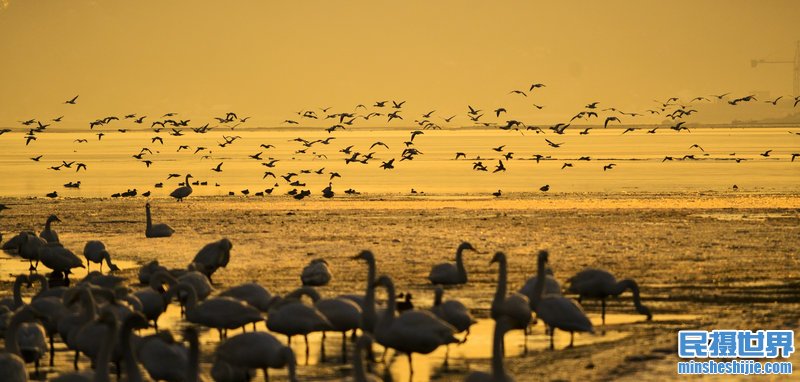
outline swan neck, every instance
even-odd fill
[[[33,319],[32,314],[28,309],[24,308],[19,310],[13,315],[9,324],[6,329],[5,336],[5,350],[9,353],[19,355],[21,356],[20,350],[17,341],[17,332],[22,323],[29,321]]]
[[[496,304],[504,301],[507,291],[507,264],[505,259],[501,258],[498,262],[499,263],[498,278],[494,300]]]
[[[288,375],[289,381],[293,382],[297,382],[296,369],[296,363],[297,365],[296,359],[294,353],[290,348],[286,348],[287,350],[287,361]]]
[[[121,349],[123,352],[123,356],[125,365],[125,369],[129,382],[142,382],[142,375],[132,348],[131,337],[133,334],[133,320],[128,319],[123,324],[121,336]]]
[[[496,320],[493,338],[493,344],[491,366],[492,373],[494,380],[501,381],[506,381],[505,377],[506,373],[504,368],[503,357],[504,339],[505,331],[500,322]]]
[[[80,301],[81,301],[82,315],[83,322],[88,322],[94,319],[97,315],[97,306],[94,299],[93,295],[89,289],[83,289]]]
[[[195,308],[197,304],[198,298],[195,288],[188,284],[182,284],[184,286],[178,290],[185,290],[188,294],[186,305],[186,312],[187,318],[190,314],[194,315]]]
[[[188,382],[198,382],[199,366],[199,341],[197,333],[194,332],[189,335],[188,340],[190,345],[189,354],[188,374],[187,379]]]
[[[17,308],[23,305],[23,302],[21,294],[21,287],[23,282],[25,282],[25,276],[18,276],[15,281],[13,285],[13,294],[14,308]]]
[[[115,320],[107,323],[108,329],[97,360],[96,365],[94,382],[110,382],[109,369],[109,365],[115,344],[116,340],[119,335],[119,329],[118,324]]]
[[[435,293],[434,306],[438,306],[442,304],[443,295],[444,291],[440,289],[436,289]]]
[[[634,304],[637,309],[641,309],[642,305],[640,299],[640,293],[638,285],[634,280],[630,279],[626,279],[619,282],[615,285],[615,294],[620,294],[629,289],[632,291]]]
[[[188,174],[185,178],[185,186],[191,188],[191,186],[188,180],[189,178]]]
[[[464,248],[460,247],[457,249],[456,256],[456,265],[458,273],[460,279],[465,283],[467,282],[467,275],[466,270],[463,263],[463,249]]]
[[[537,267],[536,282],[534,286],[533,295],[533,299],[532,304],[534,307],[538,306],[539,301],[541,301],[547,275],[545,271],[545,263],[544,259],[540,258],[538,260]]]
[[[396,301],[395,288],[392,282],[386,282],[385,286],[387,290],[387,308],[384,314],[384,319],[387,324],[393,322],[396,310]]]
[[[146,226],[148,230],[152,228],[152,224],[150,207],[148,206],[146,206]]]
[[[363,363],[362,357],[362,353],[366,350],[363,345],[364,343],[363,341],[359,341],[353,353],[353,365],[354,375],[353,375],[355,382],[366,382],[366,370]]]
[[[367,284],[365,294],[365,307],[370,314],[374,315],[376,310],[375,307],[375,288],[374,284],[376,276],[376,266],[374,260],[368,260],[368,271]]]

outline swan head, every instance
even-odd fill
[[[146,203],[145,207],[147,208],[145,209],[150,209],[151,207],[150,203],[148,203],[150,202]]]
[[[142,313],[138,312],[133,312],[126,317],[124,324],[129,326],[134,329],[145,329],[150,327],[149,323],[146,317]]]
[[[374,255],[371,251],[367,250],[363,250],[357,255],[352,258],[353,260],[357,260],[374,261]]]
[[[547,263],[548,261],[549,254],[548,253],[546,250],[540,250],[537,256],[538,256],[538,262],[541,263]]]
[[[47,220],[48,224],[50,222],[61,222],[61,221],[57,216],[53,214],[54,215],[50,215]]]
[[[639,305],[636,309],[638,313],[642,314],[647,316],[647,321],[651,321],[652,319],[652,314],[651,310],[647,307],[643,305]]]
[[[460,244],[457,250],[459,251],[468,250],[474,251],[477,252],[477,250],[469,243],[465,241]]]
[[[393,287],[393,282],[389,276],[385,275],[381,275],[381,276],[377,278],[373,284],[374,287],[381,286],[387,287],[387,288],[391,286]]]
[[[505,262],[506,260],[506,256],[503,252],[499,251],[495,253],[495,254],[490,262],[490,264]]]

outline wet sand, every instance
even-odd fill
[[[379,273],[392,275],[399,291],[412,291],[417,308],[432,304],[433,290],[425,278],[432,264],[453,260],[455,248],[461,240],[469,241],[484,254],[466,253],[465,262],[470,278],[469,285],[446,290],[446,297],[460,299],[478,318],[487,318],[498,270],[489,264],[493,251],[504,250],[509,258],[509,289],[518,289],[535,271],[535,252],[543,248],[549,249],[552,268],[560,282],[587,266],[607,269],[620,278],[634,277],[641,285],[643,301],[655,312],[653,322],[634,315],[629,293],[609,302],[609,324],[599,326],[599,303],[590,301],[584,306],[597,325],[597,335],[576,335],[576,348],[564,349],[569,334],[558,333],[556,352],[549,352],[541,323],[534,327],[524,356],[521,332],[508,335],[506,367],[519,380],[675,380],[677,330],[690,328],[799,329],[800,306],[800,196],[792,194],[700,193],[677,195],[653,194],[598,195],[590,194],[512,194],[496,199],[449,196],[425,197],[361,197],[352,199],[296,201],[288,198],[195,198],[183,203],[162,199],[152,200],[154,222],[166,222],[178,231],[171,239],[144,239],[144,200],[70,199],[2,199],[12,209],[0,212],[0,229],[6,239],[21,229],[41,229],[48,214],[56,213],[64,222],[54,226],[66,246],[78,254],[87,240],[102,239],[115,259],[124,260],[122,274],[135,284],[136,266],[156,258],[167,267],[184,267],[204,244],[227,236],[234,244],[231,263],[213,276],[218,290],[247,281],[257,281],[272,293],[283,294],[300,285],[299,272],[312,257],[325,257],[331,265],[335,280],[319,290],[323,296],[363,292],[365,264],[348,259],[364,248],[376,253]],[[451,348],[449,370],[440,367],[444,348],[428,357],[415,356],[415,380],[462,380],[469,371],[488,369],[491,322],[482,320],[466,345]],[[313,336],[310,365],[298,367],[300,380],[338,380],[350,370],[339,365],[339,334],[330,334],[326,362],[319,362],[319,336]],[[17,260],[2,260],[2,290],[10,291],[9,274],[28,268]],[[395,380],[407,380],[407,360],[398,357],[390,370]],[[209,362],[217,334],[211,332],[203,338],[203,362]],[[68,353],[59,351],[57,370],[69,370]],[[302,341],[293,342],[301,366],[305,361]],[[166,316],[159,322],[167,327],[175,317]],[[286,373],[271,373],[281,380]]]

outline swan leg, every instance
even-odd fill
[[[570,331],[570,342],[569,346],[570,348],[573,347],[574,341],[574,332],[572,331]]]
[[[342,363],[345,364],[347,363],[347,336],[346,331],[342,331]]]
[[[264,367],[266,368],[262,368],[263,374],[264,374],[264,378],[265,382],[269,382],[269,377],[268,368]]]
[[[409,380],[412,381],[413,381],[413,370],[412,353],[407,353],[408,358],[409,362]]]
[[[554,350],[554,328],[551,328],[550,331],[550,350]]]
[[[524,328],[524,352],[523,354],[527,355],[528,351],[528,332],[529,326],[526,326],[525,330]]]
[[[602,324],[605,325],[605,316],[606,304],[606,300],[607,299],[603,298],[601,300],[601,314]]]
[[[309,359],[309,351],[308,334],[304,335],[305,345],[305,365],[308,365]]]
[[[446,345],[446,350],[445,357],[443,365],[445,369],[447,369],[449,365],[449,344]]]
[[[80,351],[76,350],[74,356],[73,364],[74,368],[74,370],[79,370],[78,366],[79,352]]]
[[[321,362],[324,363],[326,362],[325,346],[326,332],[324,331],[322,332],[321,349],[321,355],[320,353]]]
[[[54,366],[54,333],[50,333],[49,336],[50,351],[50,355],[49,366],[52,367]]]
[[[252,323],[253,331],[256,331],[256,322],[254,322]]]

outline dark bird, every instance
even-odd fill
[[[464,157],[462,158],[466,159],[466,154],[462,152],[457,152],[455,155],[455,160],[457,160],[461,157]]]
[[[542,105],[532,104],[532,106],[537,108],[539,110],[543,109],[544,106]]]
[[[566,162],[562,165],[561,169],[563,170],[565,168],[570,167],[570,168],[574,166],[572,165],[574,164]]]
[[[564,143],[555,143],[549,140],[550,139],[545,139],[545,140],[548,144],[550,146],[555,148],[559,148]]]
[[[37,140],[37,137],[33,135],[29,135],[25,137],[26,141],[26,146],[33,140]]]
[[[44,155],[40,155],[38,156],[29,158],[33,161],[39,162],[39,161],[43,156]]]
[[[766,152],[759,154],[764,157],[769,157],[772,150],[769,150],[765,151]]]
[[[86,171],[87,171],[87,167],[86,164],[82,163],[77,163],[77,165],[76,172],[80,171],[81,167],[82,168]]]
[[[249,155],[250,158],[256,160],[261,160],[261,156],[262,152],[259,152],[256,154]]]
[[[380,141],[374,143],[370,146],[370,150],[371,149],[376,146],[383,146],[387,149],[389,149],[388,145]]]
[[[541,83],[535,83],[530,85],[529,91],[532,91],[537,88],[545,87],[545,85]]]
[[[518,90],[513,90],[508,94],[519,94],[525,97],[527,97],[527,95],[524,91]]]
[[[593,102],[591,103],[586,105],[585,108],[590,109],[595,109],[599,103],[600,102]]]
[[[497,152],[502,152],[504,148],[507,145],[503,145],[496,147],[491,150],[493,150]]]
[[[689,149],[696,148],[700,149],[702,152],[706,152],[705,151],[701,146],[697,144],[694,144],[690,146]]]
[[[610,117],[608,117],[605,119],[604,128],[607,128],[609,122],[614,121],[621,123],[620,119],[618,117],[612,116]]]
[[[189,147],[188,145],[180,145],[177,150],[177,152],[181,151],[183,149],[187,149],[188,151]]]
[[[393,163],[395,159],[394,158],[386,162],[383,162],[381,166],[380,167],[386,170],[388,169],[392,169],[394,168]]]
[[[224,162],[220,162],[215,168],[211,168],[212,171],[218,172],[222,172],[221,166],[222,166]]]
[[[501,171],[505,172],[506,170],[502,160],[500,160],[499,159],[498,164],[493,172],[494,173],[500,172]]]
[[[48,197],[51,198],[57,198],[58,196],[57,192],[55,191],[52,192],[45,195]]]
[[[492,195],[496,197],[500,197],[502,194],[501,190],[497,190],[499,191],[492,193]]]
[[[720,100],[724,97],[730,94],[731,93],[723,93],[725,94],[717,95],[710,95],[714,97],[715,97]]]
[[[72,142],[76,143],[86,143],[89,141],[86,139],[77,139]]]
[[[162,138],[158,136],[154,136],[156,137],[151,138],[151,143],[155,143],[157,141],[163,145],[163,143],[164,143]]]
[[[549,185],[545,185],[541,187],[540,186],[540,191],[545,192],[549,191],[550,187]]]
[[[612,163],[609,164],[604,166],[603,169],[605,171],[613,169],[616,164]]]
[[[449,123],[452,119],[456,117],[456,115],[454,115],[452,116],[447,118],[443,118],[444,121]]]
[[[589,134],[589,130],[591,130],[591,128],[587,128],[589,127],[586,128],[578,134],[583,135],[587,135]]]
[[[775,99],[770,101],[770,100],[763,101],[766,103],[770,103],[774,105],[777,105],[777,102],[784,96],[780,96]]]
[[[418,135],[424,135],[424,132],[418,130],[411,132],[411,137],[410,141],[413,142],[415,137]]]
[[[622,134],[626,134],[626,133],[635,131],[636,129],[637,128],[629,127],[631,128],[626,128],[623,132]]]
[[[795,158],[799,156],[800,156],[800,153],[792,153],[791,156],[791,161],[794,162]]]
[[[75,97],[71,99],[64,102],[64,104],[70,104],[75,105],[76,103],[76,101],[79,96],[80,95],[76,95]]]
[[[656,127],[647,131],[648,134],[655,134],[658,128],[659,127]]]
[[[399,109],[403,107],[402,106],[406,101],[399,102],[399,103],[395,101],[392,101],[393,105],[393,108]]]
[[[507,112],[507,110],[506,109],[501,107],[502,108],[495,109],[494,112],[496,113],[496,117],[499,117],[500,113]]]

